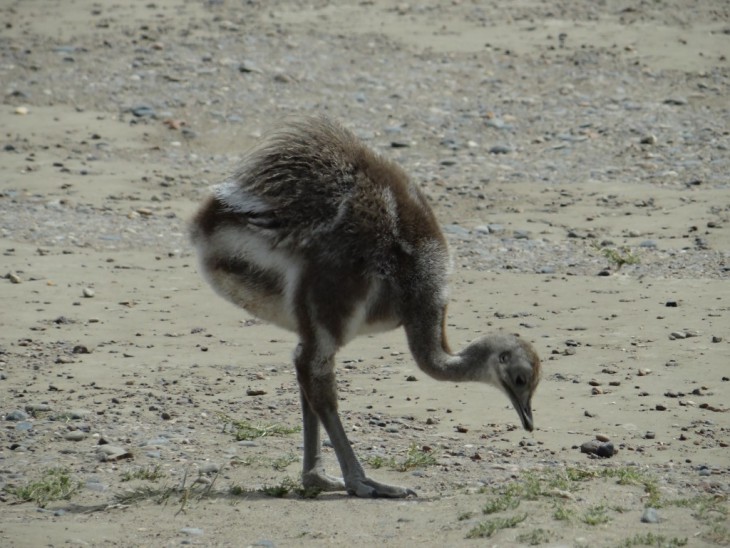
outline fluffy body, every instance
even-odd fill
[[[412,490],[377,483],[366,477],[349,444],[338,415],[334,374],[334,355],[340,347],[358,335],[404,326],[415,361],[426,373],[439,380],[487,382],[503,390],[515,406],[525,427],[532,430],[531,397],[539,378],[540,361],[530,345],[516,336],[499,334],[477,340],[460,353],[451,354],[445,332],[449,255],[445,239],[423,193],[398,166],[374,153],[341,126],[319,117],[293,121],[274,132],[246,156],[235,176],[214,189],[193,220],[191,232],[205,278],[220,295],[254,315],[298,334],[301,340],[295,356],[304,417],[304,483],[326,489],[343,489],[360,496],[408,496]],[[320,462],[319,423],[325,426],[337,454],[345,480],[325,475]]]

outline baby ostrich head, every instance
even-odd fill
[[[540,379],[540,359],[531,344],[514,335],[502,334],[493,334],[481,338],[468,345],[461,353],[461,357],[474,364],[476,380],[488,383],[500,389],[507,395],[518,414],[525,429],[529,431],[534,430],[532,413],[531,400]]]

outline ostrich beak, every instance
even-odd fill
[[[531,405],[531,398],[529,394],[527,394],[521,398],[516,395],[512,390],[508,390],[508,394],[511,401],[521,420],[523,426],[525,430],[532,432],[534,429]]]

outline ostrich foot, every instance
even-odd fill
[[[324,491],[342,491],[346,489],[345,482],[340,478],[335,477],[328,474],[321,468],[316,468],[302,473],[302,483],[305,488],[315,488]]]
[[[367,498],[404,498],[418,495],[412,490],[407,488],[380,483],[367,477],[358,478],[348,483],[347,490],[350,495]]]

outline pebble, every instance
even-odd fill
[[[655,432],[651,431],[647,431],[644,436],[645,439],[655,439],[656,435]]]
[[[63,415],[73,420],[81,420],[91,415],[91,411],[84,409],[73,409],[68,411]]]
[[[86,287],[82,289],[82,293],[83,297],[88,298],[93,298],[95,295],[95,290],[91,288]]]
[[[25,410],[29,412],[47,412],[51,411],[50,405],[43,403],[38,404],[25,404]]]
[[[603,442],[596,439],[583,443],[580,448],[582,453],[593,454],[603,458],[609,458],[616,454],[617,452],[612,442]]]
[[[507,154],[511,152],[512,152],[512,148],[510,146],[506,145],[499,144],[493,146],[489,148],[488,152],[492,154]]]
[[[191,536],[202,536],[204,533],[203,529],[194,527],[185,527],[180,530],[181,533]]]
[[[97,451],[97,457],[104,462],[112,462],[124,459],[132,459],[133,455],[128,451],[121,447],[107,444],[107,445],[98,446]]]
[[[81,441],[88,437],[86,433],[80,430],[76,430],[68,432],[64,435],[64,439],[68,441]]]
[[[109,487],[105,484],[101,482],[98,478],[89,478],[85,484],[86,488],[93,491],[100,492],[106,491]]]
[[[18,106],[14,111],[16,115],[26,115],[30,112],[29,111],[28,107],[24,106]]]
[[[641,517],[641,523],[658,523],[661,521],[656,509],[649,507],[644,509],[644,511]]]
[[[165,445],[169,443],[168,439],[163,437],[159,437],[157,438],[153,438],[146,441],[141,444],[142,447],[147,447],[161,445]]]
[[[220,465],[215,463],[207,463],[200,467],[200,473],[205,474],[212,474],[216,473],[220,471]]]
[[[28,419],[28,414],[21,410],[14,410],[6,414],[5,420],[10,421],[23,421]]]
[[[22,279],[15,273],[11,272],[6,275],[6,279],[8,279],[11,283],[16,284],[18,284],[22,283]]]
[[[137,117],[149,117],[153,118],[156,117],[156,111],[152,107],[145,105],[138,105],[130,109],[132,114]]]

